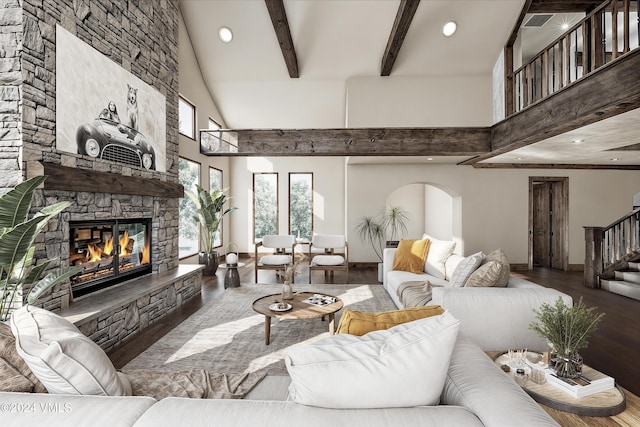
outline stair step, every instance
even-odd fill
[[[629,270],[640,271],[640,263],[633,262],[629,262]]]
[[[615,271],[615,279],[618,280],[634,283],[640,285],[640,272],[636,271]]]
[[[640,284],[633,283],[625,281],[613,280],[604,280],[600,280],[601,288],[610,292],[614,293],[635,299],[640,301]]]

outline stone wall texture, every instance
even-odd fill
[[[178,0],[0,0],[0,7],[0,159],[0,192],[4,192],[29,176],[29,165],[46,162],[77,168],[178,183]],[[117,163],[56,150],[56,25],[59,25],[162,93],[166,98],[166,158],[166,172],[149,171]],[[32,208],[34,212],[57,201],[71,200],[74,204],[51,222],[37,240],[36,261],[60,257],[50,268],[68,264],[69,250],[69,221],[111,218],[152,218],[153,256],[153,273],[160,273],[178,266],[178,200],[158,197],[82,192],[38,190]],[[51,310],[65,308],[71,299],[69,284],[58,287],[39,304]]]
[[[18,0],[3,0],[0,4],[0,172],[0,195],[22,181],[22,173],[20,165],[20,150],[22,143],[22,128],[21,117],[22,113],[21,92],[22,76],[20,64],[22,49],[22,9]]]

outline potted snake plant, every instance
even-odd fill
[[[196,185],[196,193],[185,190],[185,194],[195,205],[196,209],[196,213],[193,217],[194,221],[199,225],[202,249],[199,255],[200,263],[206,265],[202,275],[212,276],[216,273],[219,263],[219,253],[214,249],[216,233],[218,232],[221,220],[224,216],[237,209],[236,207],[225,208],[224,206],[230,199],[226,194],[228,188],[216,190],[211,193],[200,186]]]

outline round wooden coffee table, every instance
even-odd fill
[[[529,379],[523,389],[536,401],[551,408],[566,412],[584,416],[601,417],[606,417],[616,415],[622,412],[626,407],[626,397],[622,389],[616,384],[614,388],[587,396],[579,398],[576,398],[560,389],[556,386],[547,382],[542,384],[538,384]],[[507,362],[508,358],[507,353],[498,353],[494,358],[495,363],[501,366]],[[584,364],[583,372],[590,370],[591,368]],[[507,374],[513,378],[513,370]]]
[[[281,294],[273,294],[262,297],[254,301],[252,305],[253,310],[265,316],[265,344],[269,346],[270,340],[270,334],[271,318],[276,317],[282,319],[289,319],[296,320],[318,318],[328,317],[329,321],[329,332],[332,336],[335,332],[335,313],[344,307],[343,301],[337,297],[318,292],[296,292],[291,300],[283,300]],[[335,298],[335,302],[322,306],[304,302],[304,300],[312,297],[317,294]],[[270,305],[283,302],[292,305],[291,309],[284,311],[275,311],[270,309]]]

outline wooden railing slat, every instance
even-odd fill
[[[511,115],[549,96],[624,54],[630,51],[630,24],[631,0],[607,0],[600,5],[546,47],[537,55],[513,72],[513,58],[508,66],[510,73],[505,74],[505,85],[514,86],[505,91],[508,97],[508,103],[513,102],[513,106],[507,105],[507,114]],[[604,36],[610,29],[612,33],[611,40],[611,53],[607,52],[608,43]],[[622,12],[623,35],[619,34],[618,18]],[[575,46],[582,45],[582,52],[570,47],[575,36]],[[611,29],[606,28],[608,20],[604,20],[611,12]],[[618,48],[622,36],[624,48],[621,52]],[[582,68],[579,76],[578,67]]]

